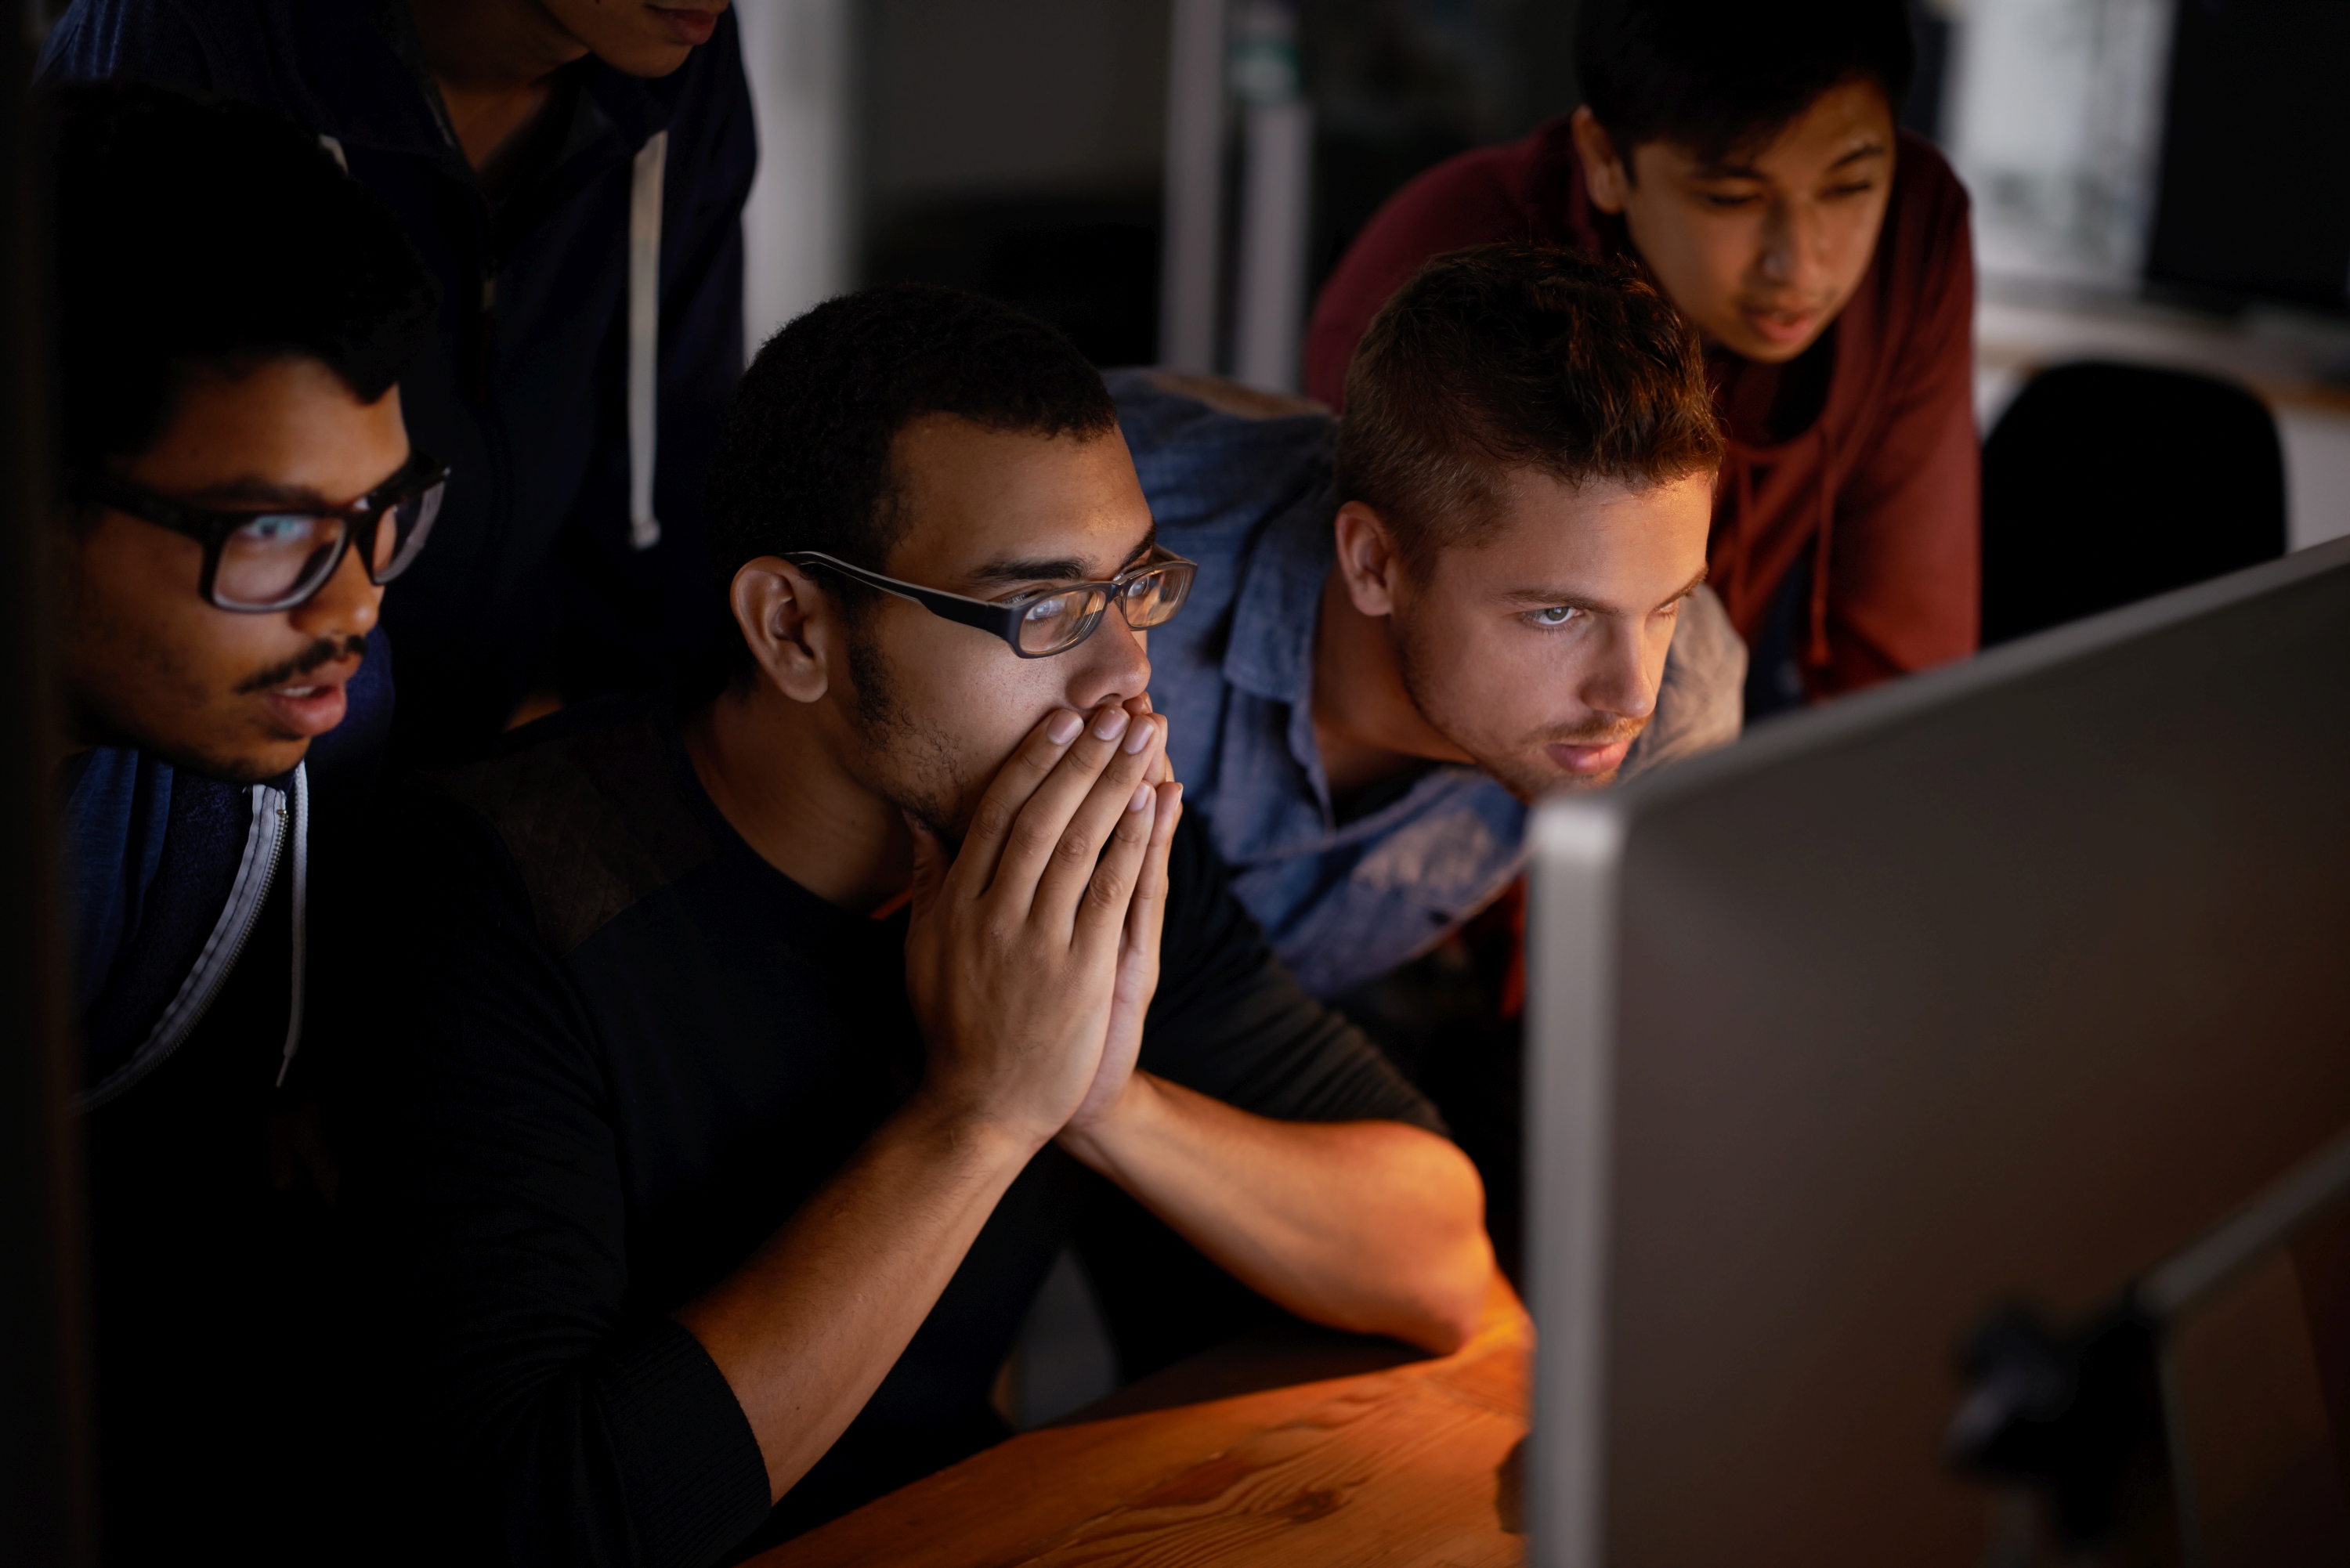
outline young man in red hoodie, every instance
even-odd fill
[[[1388,202],[1346,254],[1319,298],[1307,347],[1307,390],[1336,405],[1357,342],[1381,305],[1430,256],[1499,240],[1562,244],[1635,258],[1705,337],[1711,379],[1730,437],[1709,545],[1710,580],[1751,649],[1748,716],[1842,692],[1971,653],[1978,642],[1980,473],[1971,400],[1972,267],[1966,193],[1930,144],[1897,130],[1894,114],[1912,68],[1911,38],[1898,0],[1586,0],[1577,28],[1586,106],[1514,144],[1472,151],[1428,171]]]

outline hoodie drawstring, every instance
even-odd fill
[[[653,483],[657,434],[657,369],[660,260],[668,131],[652,135],[633,159],[629,231],[627,399],[629,461],[629,544],[641,552],[658,545],[662,531],[653,507]],[[348,173],[348,159],[338,138],[321,133],[318,143]],[[485,284],[484,308],[491,295]]]
[[[1834,455],[1824,428],[1816,428],[1813,437],[1819,445],[1818,474],[1813,492],[1815,512],[1813,566],[1802,662],[1813,668],[1824,668],[1830,660],[1827,614],[1835,507]],[[1755,527],[1754,456],[1732,444],[1724,461],[1734,472],[1735,512],[1722,534],[1720,556],[1711,575],[1718,591],[1736,615],[1746,605],[1752,532]]]
[[[307,919],[308,808],[306,763],[297,763],[289,782],[292,850],[291,919],[291,969],[289,1024],[276,1086],[282,1088],[300,1044],[304,1019],[307,958]]]
[[[659,278],[667,130],[655,133],[636,154],[633,162],[629,234],[627,394],[629,462],[629,543],[637,551],[648,550],[659,543],[662,530],[652,505],[657,430],[656,379],[659,317]]]
[[[1823,669],[1831,661],[1827,632],[1827,611],[1835,489],[1833,471],[1834,452],[1828,442],[1824,416],[1818,427],[1820,455],[1816,492],[1817,512],[1814,560],[1810,592],[1809,636],[1805,662],[1814,669]]]
[[[1748,535],[1754,513],[1753,464],[1747,457],[1733,451],[1731,459],[1736,469],[1737,509],[1724,542],[1725,548],[1720,574],[1725,602],[1742,605],[1745,590],[1744,577],[1748,554]]]

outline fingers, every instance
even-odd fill
[[[1170,779],[1158,783],[1154,791],[1156,806],[1150,845],[1151,863],[1158,886],[1163,892],[1171,842],[1181,815],[1184,787],[1180,782]]]
[[[1124,938],[1130,948],[1155,952],[1166,908],[1171,841],[1181,814],[1182,784],[1168,781],[1155,785],[1153,820],[1140,870],[1129,901]]]
[[[1007,917],[1024,919],[1047,885],[1060,897],[1059,910],[1065,919],[1120,808],[1142,774],[1147,759],[1156,754],[1156,739],[1164,721],[1133,719],[1121,705],[1108,705],[1093,711],[1060,762],[1024,803],[1005,836],[989,897],[1000,900]],[[1097,790],[1111,791],[1117,798],[1101,803],[1079,823],[1078,816]]]
[[[1128,923],[1130,909],[1148,873],[1159,794],[1158,787],[1139,779],[1128,787],[1121,810],[1095,864],[1089,867],[1072,915],[1072,945],[1105,961],[1116,953]],[[1040,914],[1044,912],[1045,896],[1039,891]]]
[[[1059,709],[1040,721],[998,772],[977,807],[949,876],[962,888],[965,897],[975,897],[992,884],[1005,845],[1024,807],[1038,788],[1055,771],[1087,722],[1084,715]]]
[[[913,862],[910,902],[914,919],[920,919],[935,905],[941,893],[948,870],[948,858],[942,843],[921,823],[910,813],[901,813],[913,843]]]
[[[1155,711],[1149,692],[1146,691],[1126,701],[1125,705],[1129,713],[1137,717],[1151,714]],[[1159,763],[1151,772],[1150,782],[1157,784],[1171,781],[1174,777],[1170,758],[1162,747]]]
[[[1040,874],[1032,902],[1033,919],[1062,924],[1073,919],[1114,834],[1128,833],[1146,840],[1151,818],[1151,779],[1164,736],[1164,720],[1131,719],[1111,759],[1069,812]],[[1040,790],[1036,804],[1041,805],[1046,793]]]

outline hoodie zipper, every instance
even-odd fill
[[[262,868],[258,888],[250,902],[248,911],[224,959],[215,963],[203,992],[172,1036],[135,1073],[127,1069],[78,1099],[75,1108],[85,1115],[112,1101],[160,1068],[194,1030],[205,1015],[229,974],[233,972],[259,920],[274,885],[275,875],[285,848],[288,822],[288,806],[280,804],[275,810],[266,858]]]

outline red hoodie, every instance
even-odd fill
[[[1904,133],[1883,229],[1870,267],[1849,302],[1814,347],[1786,366],[1763,365],[1713,347],[1707,358],[1730,438],[1709,547],[1711,581],[1749,645],[1756,641],[1776,590],[1807,548],[1814,552],[1810,602],[1796,644],[1810,693],[1825,697],[1972,653],[1979,633],[1979,452],[1972,410],[1971,319],[1975,293],[1966,193],[1930,144]],[[1621,218],[1592,206],[1564,117],[1515,143],[1465,152],[1419,177],[1388,200],[1350,247],[1318,298],[1305,352],[1308,394],[1337,407],[1353,348],[1385,300],[1430,256],[1485,243],[1513,242],[1566,245],[1637,259]]]

